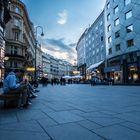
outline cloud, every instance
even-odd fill
[[[57,23],[62,25],[66,24],[68,16],[67,11],[65,10],[61,11],[63,12],[58,13],[59,19],[58,18]]]
[[[42,45],[42,50],[47,53],[55,57],[60,59],[64,59],[72,63],[73,61],[76,57],[76,51],[75,46],[76,48],[76,43],[66,43],[66,42],[65,38],[55,39],[51,38],[49,39],[44,39]]]
[[[69,44],[69,46],[74,47],[76,46],[76,43],[73,43]]]
[[[48,39],[46,40],[48,44],[52,45],[50,46],[55,46],[55,50],[59,51],[58,50],[61,52],[66,51],[72,51],[72,48],[75,47],[76,43],[71,43],[69,44],[65,43],[65,39],[64,38],[56,39],[55,39],[51,38],[53,39]]]

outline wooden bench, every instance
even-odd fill
[[[0,93],[0,100],[3,100],[4,102],[4,107],[6,107],[8,102],[11,101],[18,101],[20,98],[20,94],[6,94]]]

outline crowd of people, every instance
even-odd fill
[[[40,82],[43,86],[47,86],[49,84],[53,85],[51,86],[56,85],[60,85],[58,84],[63,85],[76,83],[77,85],[80,81],[80,79],[75,79],[69,78],[69,79],[61,77],[60,79],[56,78],[52,78],[50,81],[48,78],[44,77],[42,77],[40,81]]]

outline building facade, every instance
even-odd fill
[[[88,30],[86,29],[84,33],[83,33],[78,41],[76,48],[77,54],[77,63],[78,71],[80,71],[80,75],[84,78],[82,79],[86,79],[86,56],[85,52],[86,54],[85,43],[85,32]]]
[[[43,53],[42,56],[43,72],[43,77],[45,77],[49,79],[50,80],[51,79],[50,66],[50,55],[49,55],[45,53]]]
[[[130,83],[140,83],[140,27],[140,21],[139,17],[140,13],[140,5],[139,1],[131,0],[106,0],[105,6],[103,11],[98,17],[92,25],[93,26],[89,27],[85,35],[86,60],[87,74],[87,76],[90,76],[90,72],[93,71],[93,74],[95,74],[101,78],[105,78],[112,79],[114,83],[121,83],[125,84]],[[100,63],[101,65],[103,61],[103,64],[100,70]],[[76,55],[79,55],[78,51]],[[78,58],[80,57],[82,56],[78,56]],[[98,73],[100,74],[102,75],[98,75]],[[90,79],[90,77],[87,78]],[[84,44],[83,47],[84,49]]]
[[[104,11],[102,11],[102,12],[95,21],[88,29],[85,34],[85,46],[86,52],[85,50],[86,55],[86,59],[87,73],[87,79],[89,79],[95,74],[99,76],[101,79],[104,75],[103,69],[102,67],[98,67],[104,62],[106,56],[105,45],[105,36],[104,19]]]
[[[55,58],[52,56],[48,54],[44,53],[43,52],[42,56],[43,72],[43,76],[47,78],[48,78],[49,81],[51,81],[51,79],[59,79],[60,81],[60,78],[66,75],[71,75],[72,69],[72,65],[68,62],[64,60]]]
[[[52,56],[50,56],[50,71],[51,79],[59,78],[59,60],[55,58]]]
[[[6,25],[5,31],[6,43],[6,47],[5,56],[9,58],[5,63],[5,70],[8,72],[10,68],[15,69],[25,69],[28,67],[34,67],[34,59],[35,61],[34,52],[35,48],[34,50],[35,39],[33,25],[30,20],[25,6],[24,3],[19,0],[11,0],[10,7],[10,12],[11,18],[10,22]]]
[[[63,60],[59,60],[58,66],[59,70],[58,76],[59,74],[59,79],[65,75],[66,75],[66,67],[64,66],[66,66],[64,61]]]
[[[132,0],[114,0],[116,1],[111,0],[107,0],[105,6],[105,20],[106,40],[106,66],[104,70],[107,76],[108,77],[114,80],[115,83],[134,83],[139,82],[140,78],[140,25],[140,21],[139,17],[140,13],[140,5],[138,1]]]
[[[4,37],[5,27],[6,25],[11,18],[9,8],[9,0],[1,0],[0,3],[0,87],[2,82],[3,82],[5,70],[4,62],[6,58],[5,55],[5,35]]]
[[[71,76],[73,69],[73,68],[72,64],[66,61],[64,61],[65,65],[65,75],[67,75]]]
[[[38,43],[36,50],[36,68],[37,72],[36,70],[37,74],[37,77],[42,77],[43,75],[43,56],[42,58],[43,53],[41,49],[41,45],[39,44]]]

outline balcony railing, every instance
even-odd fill
[[[12,53],[5,53],[5,56],[10,57],[16,57],[20,58],[25,59],[25,56],[20,54]]]

